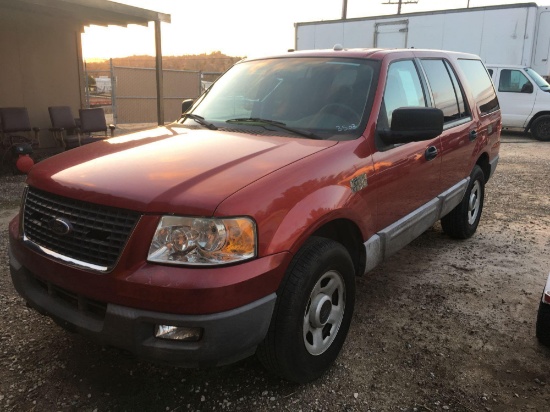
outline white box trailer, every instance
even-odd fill
[[[550,50],[550,6],[539,6],[535,3],[518,3],[518,4],[411,13],[339,20],[295,23],[295,48],[299,50],[332,48],[336,43],[348,48],[420,48],[439,49],[472,53],[480,56],[486,63],[530,66],[542,76],[550,76],[549,54]]]

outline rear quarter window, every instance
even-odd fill
[[[471,90],[482,115],[492,112],[499,109],[499,104],[491,79],[486,69],[480,60],[459,59],[458,63],[468,82]]]

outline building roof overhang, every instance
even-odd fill
[[[17,10],[32,14],[46,15],[65,18],[83,26],[95,25],[106,26],[111,25],[126,26],[130,24],[134,24],[147,26],[149,22],[154,21],[170,23],[171,19],[170,14],[167,14],[123,4],[107,0],[0,0],[0,8],[5,8]]]

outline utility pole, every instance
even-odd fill
[[[342,20],[345,20],[347,17],[347,0],[343,0],[342,11]]]
[[[401,0],[397,0],[397,2],[389,0],[385,3],[381,3],[384,4],[389,4],[393,5],[397,4],[398,5],[398,9],[397,14],[401,14],[401,8],[402,4],[417,4],[418,2],[418,0],[414,1],[415,0],[407,0],[405,1]]]

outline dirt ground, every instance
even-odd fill
[[[454,241],[445,236],[438,223],[406,248],[357,281],[357,304],[350,332],[342,353],[328,373],[314,383],[300,386],[287,383],[266,373],[254,358],[229,366],[206,370],[188,370],[148,364],[112,348],[102,348],[80,336],[65,332],[48,319],[27,308],[10,283],[7,253],[7,222],[18,203],[23,180],[20,176],[0,176],[0,411],[374,411],[550,411],[550,349],[539,345],[535,337],[535,319],[543,286],[550,269],[550,143],[542,143],[520,134],[503,135],[500,162],[495,175],[486,187],[486,201],[481,223],[475,236],[467,241]]]

